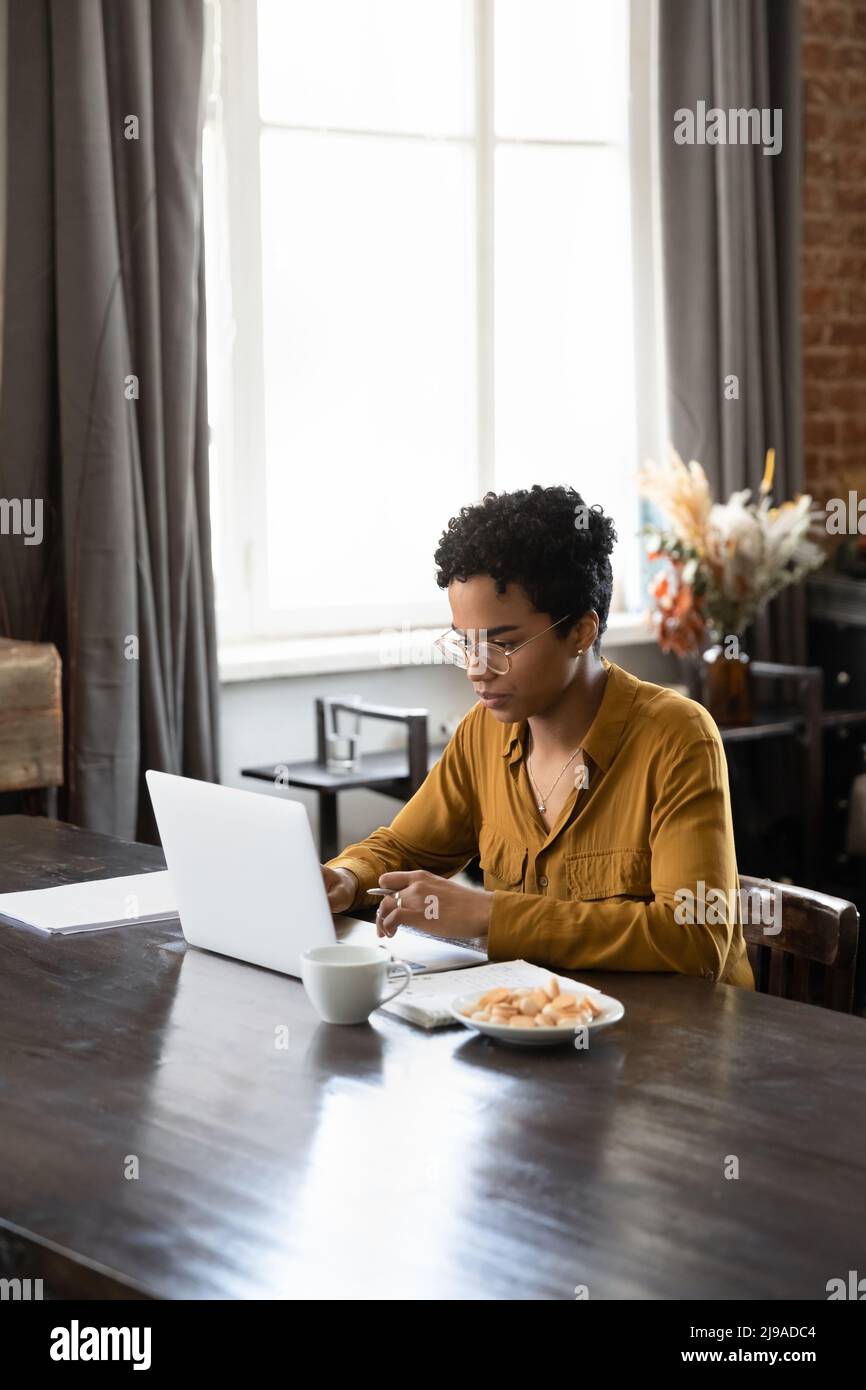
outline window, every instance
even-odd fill
[[[639,606],[638,506],[631,480],[637,468],[630,193],[628,0],[284,0],[210,0],[209,91],[204,157],[213,505],[219,618],[223,637],[323,634],[449,621],[446,597],[435,586],[432,552],[449,516],[487,490],[565,481],[613,514],[618,527],[616,608]]]

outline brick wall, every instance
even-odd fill
[[[829,496],[846,496],[850,487],[866,496],[866,0],[803,0],[802,19],[806,152],[805,156],[803,294],[805,488],[822,504]]]

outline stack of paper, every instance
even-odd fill
[[[179,919],[173,889],[168,871],[154,872],[66,885],[46,889],[0,894],[0,920],[8,924],[29,926],[50,934],[68,934],[100,930],[123,925]]]

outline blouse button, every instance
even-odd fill
[[[549,880],[547,876],[542,875],[538,881],[540,887],[545,888],[549,885]]]

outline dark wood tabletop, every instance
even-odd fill
[[[44,1277],[47,1291],[62,1297],[441,1299],[572,1299],[581,1284],[593,1299],[826,1299],[827,1280],[866,1268],[866,1021],[694,978],[663,975],[581,974],[626,1004],[623,1022],[592,1036],[589,1050],[506,1048],[456,1027],[428,1033],[382,1013],[357,1028],[322,1024],[297,980],[187,947],[177,927],[130,924],[105,932],[60,938],[0,925],[0,1276]],[[0,891],[162,867],[161,853],[44,820],[0,816]]]

